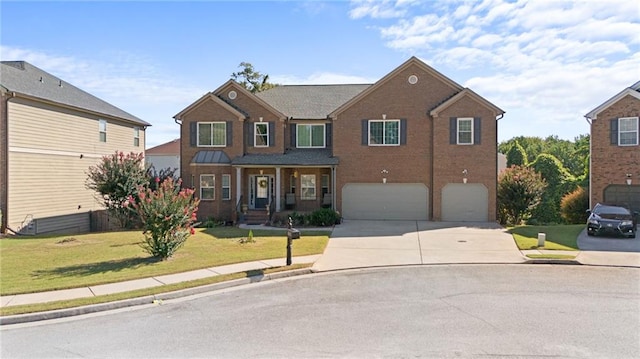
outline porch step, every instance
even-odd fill
[[[249,210],[245,216],[244,214],[244,223],[247,224],[263,224],[267,222],[269,218],[266,210]]]

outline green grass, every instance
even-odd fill
[[[271,268],[266,269],[221,275],[185,282],[119,293],[114,294],[68,300],[26,305],[13,306],[0,308],[0,316],[14,315],[78,307],[135,298],[155,295],[201,286],[207,285],[249,277],[257,275],[264,275],[284,271],[311,267],[311,264],[294,264],[290,266]]]
[[[239,244],[237,239],[248,236],[249,230],[232,227],[221,227],[209,229],[197,229],[196,234],[188,239],[184,246],[171,259],[164,261],[153,260],[140,246],[144,236],[138,231],[95,233],[79,235],[36,237],[13,237],[0,240],[0,295],[6,295],[82,287],[169,274],[210,267],[256,260],[282,258],[286,256],[286,229],[274,231],[268,230],[253,230],[255,243]],[[293,243],[293,256],[321,254],[324,250],[328,241],[329,232],[310,232],[302,230],[302,237]]]
[[[521,226],[510,228],[509,231],[513,236],[518,248],[522,250],[531,249],[567,250],[578,250],[577,242],[577,238],[580,232],[584,229],[585,225],[579,224],[577,225],[561,225],[539,226]],[[546,234],[545,247],[538,247],[538,232],[542,232]]]

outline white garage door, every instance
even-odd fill
[[[388,184],[377,183],[375,184],[346,184],[342,190],[342,204],[343,218],[348,219],[389,220],[427,220],[428,216],[428,188],[423,184],[419,183],[397,184],[399,183]]]
[[[475,183],[461,184],[463,183],[448,183],[442,190],[442,221],[484,222],[488,221],[488,190],[483,184]]]

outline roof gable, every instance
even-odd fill
[[[224,108],[235,116],[242,121],[247,118],[247,115],[241,112],[235,108],[225,101],[224,101],[217,96],[211,92],[209,92],[174,116],[173,116],[176,120],[180,120],[186,115],[203,104],[209,101],[212,101],[217,104]]]
[[[396,68],[388,74],[350,100],[339,107],[329,114],[329,117],[336,119],[339,114],[343,112],[363,98],[382,86],[390,80],[409,67],[414,65],[438,79],[451,88],[459,91],[463,89],[463,87],[428,65],[416,57],[414,56]]]
[[[603,103],[585,115],[587,119],[595,120],[599,114],[619,101],[628,95],[640,100],[640,81],[639,81],[627,88],[626,88]]]
[[[115,118],[144,126],[150,126],[150,124],[133,115],[94,96],[24,61],[1,61],[0,83],[6,91],[14,93],[18,96],[22,96],[48,102]]]
[[[501,109],[496,106],[473,91],[468,88],[466,88],[453,96],[430,111],[430,115],[434,117],[438,117],[439,113],[454,104],[461,99],[465,97],[469,97],[478,103],[482,105],[492,111],[495,112],[496,116],[506,113]]]
[[[221,98],[224,98],[225,94],[224,93],[227,89],[231,88],[236,91],[241,92],[245,96],[251,99],[266,109],[277,117],[281,120],[285,120],[286,118],[285,114],[284,114],[267,102],[255,94],[249,91],[237,82],[233,80],[229,80],[217,89],[212,92]]]

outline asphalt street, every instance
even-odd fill
[[[640,358],[640,270],[635,268],[535,265],[445,265],[367,269],[332,272],[264,282],[136,308],[59,320],[4,326],[0,330],[1,358],[220,358],[339,357],[362,358],[389,357],[458,358],[529,357],[586,358]]]

